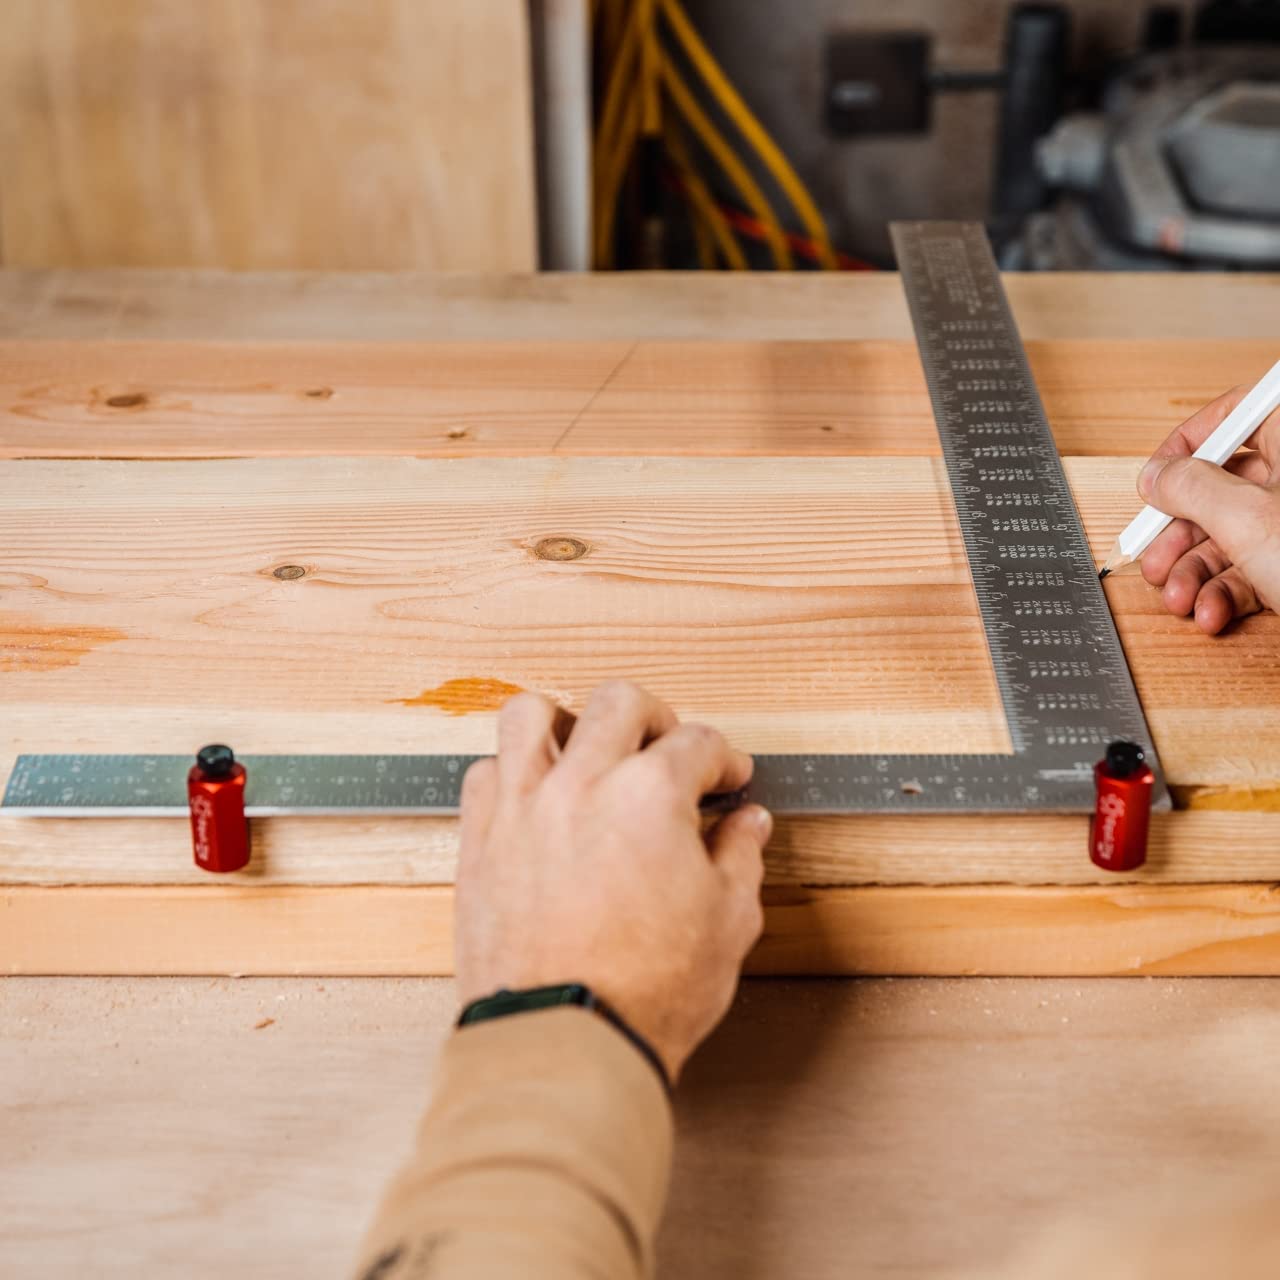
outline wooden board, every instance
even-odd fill
[[[527,8],[510,0],[227,0],[206,4],[144,0],[10,0],[0,41],[0,239],[4,263],[28,266],[218,266],[240,268],[415,268],[528,272],[537,265]]]
[[[930,455],[938,453],[937,435],[915,346],[907,341],[724,343],[324,343],[290,344],[12,342],[0,343],[0,457],[191,458],[325,454],[395,454],[449,457],[521,455]],[[1276,341],[1186,342],[1063,340],[1028,343],[1028,355],[1063,454],[1146,456],[1176,424],[1227,387],[1259,377],[1274,360]]]
[[[1184,1244],[1168,1215],[1195,1230],[1199,1246],[1221,1206],[1271,1194],[1280,1153],[1280,1116],[1270,1104],[1280,1023],[1280,980],[947,979],[834,981],[747,980],[728,1019],[691,1061],[678,1089],[674,1180],[659,1244],[659,1276],[826,1280],[933,1280],[957,1274],[1037,1280],[1063,1271],[999,1266],[1011,1254],[1065,1225],[1093,1224],[1111,1266],[1127,1264],[1152,1236],[1175,1257]],[[445,979],[17,979],[3,982],[5,1034],[0,1040],[0,1227],[6,1276],[126,1280],[181,1271],[184,1280],[340,1275],[412,1135],[435,1057],[457,1014],[453,984]],[[1202,1275],[1247,1275],[1218,1252]],[[67,1229],[67,1199],[74,1198],[77,1230]],[[214,1065],[223,1087],[201,1087]],[[1102,1265],[1071,1274],[1105,1275]]]
[[[130,270],[10,270],[0,273],[0,331],[11,337],[86,340],[367,342],[726,340],[779,341],[911,340],[912,331],[899,280],[893,273],[753,273],[647,272],[511,275],[415,272],[261,272]],[[1274,273],[1008,273],[1004,283],[1023,339],[1193,340],[1211,342],[1280,337],[1279,283]]]
[[[1258,798],[1253,809],[1221,812],[1194,811],[1155,815],[1146,865],[1122,874],[1101,871],[1085,857],[1088,818],[1070,815],[973,816],[873,816],[780,818],[765,857],[768,882],[808,886],[988,883],[1034,885],[1215,883],[1280,879],[1280,813],[1264,811]],[[252,819],[252,860],[247,870],[219,878],[217,884],[267,885],[413,885],[453,883],[456,868],[457,823],[445,818],[348,817]],[[114,819],[109,825],[76,819],[0,819],[0,883],[34,885],[179,884],[209,886],[211,877],[193,863],[187,819]]]
[[[765,934],[747,962],[747,972],[780,975],[864,974],[1054,976],[1276,974],[1280,967],[1280,892],[1272,883],[1054,888],[1008,886],[765,888]],[[156,886],[0,887],[0,974],[149,974],[436,975],[452,973],[453,890],[447,886]]]
[[[0,350],[0,449],[18,460],[0,464],[0,672],[8,704],[0,776],[18,750],[186,750],[217,738],[244,752],[314,750],[347,740],[368,751],[490,750],[495,707],[511,688],[537,687],[575,706],[606,676],[632,675],[752,750],[1005,750],[1007,742],[916,359],[909,343],[386,345],[85,344],[24,341]],[[1158,911],[1095,911],[1087,887],[1046,890],[1057,922],[1035,960],[1046,972],[1102,972],[1126,954],[1205,972],[1278,964],[1252,887],[1234,933],[1221,925],[1239,905],[1221,882],[1280,878],[1280,677],[1277,617],[1257,616],[1215,641],[1169,615],[1138,576],[1116,576],[1107,588],[1157,742],[1180,799],[1218,806],[1161,818],[1137,885],[1200,884],[1196,909],[1169,913],[1168,954],[1159,948]],[[1032,354],[1094,550],[1100,558],[1132,511],[1137,461],[1182,415],[1268,358],[1269,343],[1079,342],[1032,343]],[[1083,819],[1031,817],[993,819],[836,818],[783,822],[769,853],[769,879],[778,886],[884,885],[1117,885],[1085,859]],[[0,881],[22,886],[27,936],[70,939],[62,911],[100,911],[99,888],[134,885],[138,903],[198,883],[179,823],[122,821],[104,847],[98,823],[0,821]],[[368,884],[394,922],[422,884],[452,881],[455,831],[449,821],[351,819],[255,823],[256,861],[240,883],[290,920],[314,885]],[[984,971],[1026,972],[1027,952],[1001,887],[920,899],[894,927],[919,940],[941,931],[957,941],[926,964],[954,964],[991,930]],[[821,943],[827,917],[807,903],[800,914],[775,903],[788,943],[765,946],[756,964],[850,972],[889,962],[886,947],[855,953]],[[67,965],[167,964],[155,950],[113,963],[102,947],[65,952]],[[424,963],[396,948],[365,957],[365,973]],[[180,898],[200,939],[214,898]],[[288,964],[291,943],[244,966]],[[568,562],[547,557],[567,541],[582,553]],[[78,461],[92,453],[121,453],[135,461]],[[1082,959],[1076,938],[1106,936]],[[658,449],[717,456],[646,458]]]
[[[7,750],[114,749],[125,730],[134,751],[182,751],[222,739],[244,752],[326,750],[335,741],[359,741],[364,751],[490,750],[493,710],[513,687],[536,688],[576,707],[600,680],[631,673],[690,717],[714,720],[747,751],[1001,751],[1009,746],[940,460],[866,457],[807,461],[294,459],[177,463],[16,462],[0,466],[0,572],[7,589],[0,656],[10,708]],[[1280,783],[1280,717],[1257,710],[1280,705],[1279,618],[1261,614],[1214,641],[1164,611],[1153,588],[1129,574],[1107,584],[1124,643],[1170,782],[1181,785]],[[1067,466],[1095,553],[1100,559],[1129,514],[1135,461],[1075,458]],[[543,558],[565,538],[584,551],[570,562]]]

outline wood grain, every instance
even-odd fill
[[[420,696],[454,679],[494,680],[543,691],[575,707],[601,679],[626,675],[646,683],[687,717],[711,719],[748,751],[1007,751],[1007,736],[938,459],[855,458],[772,461],[311,459],[172,463],[19,462],[0,465],[0,657],[9,707],[1,752],[116,749],[123,736],[136,751],[186,751],[208,740],[228,740],[242,752],[317,750],[342,741],[366,751],[490,751],[493,712],[455,716]],[[1154,589],[1130,574],[1108,580],[1108,593],[1168,776],[1174,784],[1267,786],[1280,775],[1280,675],[1274,656],[1280,622],[1272,613],[1251,618],[1219,640],[1166,613]],[[1099,559],[1129,514],[1136,460],[1079,458],[1067,468]],[[546,539],[577,538],[587,552],[573,561],[539,559],[537,544]],[[1070,643],[1069,629],[1048,627],[1045,638]]]
[[[1180,975],[1280,975],[1280,893],[1274,883],[1208,885],[1128,885],[1116,888],[1086,887],[1066,891],[1050,887],[977,886],[767,889],[765,935],[746,963],[749,973],[804,975],[843,974],[1086,976]]]
[[[1271,1185],[1280,1145],[1272,1097],[1280,981],[931,979],[745,982],[731,1018],[694,1060],[681,1085],[676,1174],[660,1250],[663,1275],[932,1280],[958,1266],[986,1273],[1065,1214],[1092,1219],[1120,1211],[1128,1229],[1176,1184],[1194,1211],[1220,1197],[1227,1164],[1252,1189]],[[8,979],[1,983],[0,1237],[14,1272],[120,1278],[181,1270],[191,1280],[318,1273],[351,1256],[423,1098],[426,1066],[457,1012],[451,983],[442,979],[166,979]],[[686,337],[909,338],[897,279],[751,276],[486,277],[8,271],[0,274],[0,331],[59,338],[391,340]],[[1101,274],[1007,277],[1022,333],[1031,338],[1253,338],[1280,333],[1277,277]],[[815,822],[781,830],[773,871],[831,876],[831,864],[881,873],[901,856],[943,868],[952,842],[968,867],[981,855],[1025,866],[1040,848],[1055,878],[1085,861],[1071,834],[986,842],[978,834]],[[402,880],[449,875],[451,843],[447,826],[297,822],[258,825],[267,874],[340,880],[371,865]],[[29,840],[37,855],[58,853],[84,878],[145,865],[157,881],[183,876],[191,857],[178,823],[70,824],[37,849],[34,825],[0,821],[0,880]],[[1167,856],[1190,873],[1222,861],[1223,879],[1249,878],[1245,863],[1274,849],[1266,833],[1240,826],[1174,843],[1201,815],[1170,817]],[[80,710],[128,734],[132,714],[94,684]],[[214,1062],[235,1093],[195,1088]],[[1116,1266],[1121,1232],[1107,1233],[1110,1265]],[[412,867],[394,863],[410,830]],[[1221,681],[1234,679],[1233,654],[1216,666]]]
[[[583,415],[561,447],[581,454],[617,452],[617,441],[647,440],[647,451],[656,454],[937,454],[937,431],[914,343],[854,343],[714,344],[640,343]],[[1274,361],[1276,342],[1194,343],[1109,340],[1105,341],[1027,342],[1027,353],[1061,454],[1145,456],[1189,414],[1235,382],[1258,379]]]
[[[945,816],[873,815],[780,818],[766,853],[767,882],[816,886],[986,884],[1063,885],[1137,883],[1164,884],[1280,879],[1280,813],[1261,811],[1196,811],[1154,815],[1146,865],[1136,871],[1118,874],[1099,870],[1086,857],[1088,818],[1068,815]],[[457,823],[449,818],[297,817],[251,820],[252,861],[246,870],[212,879],[193,863],[187,819],[21,819],[0,814],[0,883],[39,885],[170,884],[209,885],[412,885],[453,883],[456,869]]]
[[[931,420],[910,344],[740,343],[432,344],[8,343],[0,352],[0,451],[128,454],[279,452],[274,461],[19,462],[0,467],[0,676],[10,697],[0,777],[16,750],[112,749],[123,734],[136,750],[188,750],[211,737],[230,738],[242,751],[310,749],[340,739],[370,750],[492,749],[492,689],[537,686],[574,705],[605,675],[639,675],[689,714],[713,719],[749,748],[871,750],[1003,747],[1003,729],[938,461]],[[1160,821],[1136,887],[1274,879],[1280,842],[1265,803],[1280,780],[1275,616],[1257,617],[1216,642],[1168,615],[1138,577],[1117,576],[1107,586],[1167,768],[1188,793],[1251,797],[1243,808],[1174,814]],[[1052,884],[1045,910],[1079,924],[1092,895],[1119,891],[1084,859],[1081,820],[1019,816],[994,820],[849,818],[782,823],[768,859],[775,885],[964,884],[982,910],[1004,902],[1011,883]],[[1137,458],[1178,419],[1272,353],[1264,342],[1099,344],[1087,341],[1031,345],[1051,416],[1067,454],[1127,449],[1130,458],[1069,456],[1068,468],[1096,553],[1102,554],[1131,512]],[[255,824],[258,857],[242,891],[264,895],[354,884],[390,894],[453,878],[452,823],[299,819]],[[135,886],[143,898],[195,883],[181,822],[91,824],[7,822],[0,827],[0,882]],[[795,965],[808,930],[814,966],[849,965],[844,901],[776,901],[778,964]],[[1024,954],[1017,931],[973,932],[946,911],[934,917],[969,949],[989,965]],[[121,292],[111,324],[162,325],[164,309],[144,284],[135,302]],[[537,458],[552,452],[648,453],[659,447],[716,454],[716,460]],[[29,313],[35,329],[76,310],[57,288]],[[503,455],[439,460],[291,455],[340,452]],[[585,553],[569,561],[542,559],[537,548],[577,539]],[[1251,965],[1253,944],[1233,944],[1204,963]],[[307,955],[311,906],[288,906]],[[813,450],[815,457],[765,460],[722,455]],[[821,930],[834,918],[839,954],[827,956]],[[414,312],[401,301],[383,319],[392,328]],[[159,950],[187,944],[161,931]]]
[[[1006,886],[765,888],[765,934],[747,962],[748,972],[782,975],[1015,975],[1038,976],[1175,975],[1280,975],[1280,895],[1273,884],[1243,884],[1053,888]],[[236,887],[158,885],[94,887],[0,886],[0,974],[440,975],[452,972],[452,887],[446,886]]]
[[[643,272],[517,275],[415,272],[256,272],[138,270],[8,270],[0,274],[0,331],[12,337],[84,340],[387,342],[716,340],[775,341],[911,340],[912,330],[897,274]],[[1022,336],[1028,340],[1092,339],[1207,342],[1280,338],[1279,282],[1275,273],[1007,273],[1003,280]]]
[[[911,342],[371,343],[268,344],[10,341],[0,344],[0,457],[178,458],[390,454],[448,457],[561,453],[599,455],[935,455],[939,445],[918,356]],[[1259,377],[1274,359],[1275,341],[1177,342],[1081,341],[1030,342],[1028,355],[1063,454],[1147,456],[1175,425],[1226,387]]]
[[[1177,1245],[1175,1220],[1203,1230],[1218,1206],[1271,1190],[1280,1153],[1280,1115],[1270,1103],[1280,1027],[1280,980],[1156,979],[1138,981],[1011,979],[747,980],[727,1019],[689,1064],[678,1091],[674,1182],[660,1239],[658,1275],[716,1280],[939,1280],[965,1274],[1046,1280],[1040,1269],[995,1270],[1015,1248],[1060,1242],[1064,1219],[1095,1223],[1113,1268],[1156,1231],[1163,1246]],[[409,1141],[437,1054],[457,1012],[453,983],[444,979],[202,979],[10,978],[0,984],[6,1031],[0,1039],[0,1228],[7,1274],[123,1280],[171,1273],[180,1258],[183,1280],[283,1280],[342,1271]],[[213,1065],[234,1090],[196,1087]],[[1245,1268],[1208,1266],[1202,1274],[1239,1277]],[[75,1196],[77,1230],[67,1230],[67,1197]],[[1072,1274],[1106,1275],[1103,1265]]]
[[[15,0],[6,6],[0,57],[0,157],[6,177],[0,209],[4,262],[26,266],[216,266],[240,268],[417,268],[528,272],[537,265],[527,10],[515,0],[240,0],[194,5],[155,0]]]
[[[546,454],[552,451],[628,351],[628,344],[325,344],[248,346],[237,344],[15,342],[0,344],[0,457],[192,458],[323,454],[452,456]]]

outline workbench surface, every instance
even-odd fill
[[[1147,1192],[1194,1175],[1266,1177],[1280,1152],[1280,1117],[1261,1111],[1279,1021],[1276,980],[1158,980],[750,982],[732,1018],[692,1068],[683,1095],[676,1181],[662,1247],[667,1275],[931,1276],[996,1260],[1058,1214],[1088,1213],[1123,1183]],[[410,1137],[431,1056],[452,1015],[451,983],[441,979],[7,979],[0,986],[0,1080],[6,1111],[0,1165],[0,1274],[258,1276],[334,1273]],[[0,440],[7,457],[31,457],[31,441],[81,434],[64,456],[122,456],[102,417],[78,413],[85,385],[127,398],[104,369],[101,343],[133,343],[129,379],[147,379],[181,341],[218,376],[215,346],[226,343],[623,342],[806,340],[903,344],[910,332],[895,279],[669,277],[541,278],[246,276],[53,272],[0,274],[0,325],[32,348],[4,374],[14,430]],[[1008,288],[1058,430],[1075,430],[1082,465],[1091,462],[1089,388],[1053,376],[1063,344],[1177,343],[1185,363],[1176,400],[1225,389],[1213,379],[1245,377],[1280,335],[1274,277],[1068,277],[1011,279]],[[1219,851],[1193,839],[1168,853],[1186,882],[1245,878],[1267,852],[1242,839]],[[608,437],[653,408],[642,376],[586,425]],[[774,858],[774,879],[811,883],[820,872],[821,844],[795,838]],[[1155,365],[1118,412],[1112,428],[1141,439],[1153,416]],[[1238,788],[1249,779],[1198,759],[1187,766],[1189,782]],[[45,885],[49,869],[23,864],[11,839],[4,878]],[[1066,834],[1048,862],[1059,884],[1074,878]],[[75,879],[103,881],[101,863],[79,848]],[[681,354],[669,346],[653,357],[667,386]],[[297,379],[325,366],[313,349],[295,356]],[[24,437],[33,387],[38,389],[41,431]],[[903,473],[924,420],[904,425]],[[181,456],[179,434],[141,456]],[[787,865],[788,850],[813,848],[819,863]],[[875,860],[859,867],[861,880],[894,878]],[[807,425],[817,434],[829,406],[809,404]],[[1116,394],[1124,363],[1099,370]],[[1259,821],[1249,810],[1216,818],[1241,824]],[[100,429],[101,449],[84,449],[88,428]],[[394,413],[379,419],[381,431],[403,430]],[[273,864],[288,885],[290,850]],[[1273,621],[1248,633],[1275,642]],[[864,429],[888,430],[872,411]]]

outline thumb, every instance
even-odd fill
[[[751,894],[757,893],[763,877],[763,849],[772,831],[773,823],[771,814],[763,806],[751,804],[730,813],[719,822],[709,835],[708,846],[712,859],[732,885]]]
[[[1266,495],[1259,486],[1207,461],[1193,458],[1153,458],[1145,465],[1138,479],[1139,494],[1152,506],[1168,515],[1188,519],[1201,527],[1233,561],[1238,560],[1261,535],[1258,506]]]

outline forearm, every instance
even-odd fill
[[[666,1194],[672,1143],[671,1111],[659,1078],[631,1044],[596,1015],[574,1007],[520,1014],[456,1032],[444,1050],[435,1088],[411,1160],[390,1188],[364,1245],[357,1275],[368,1280],[503,1280],[507,1276],[531,1280],[636,1280],[652,1271],[652,1243]]]

